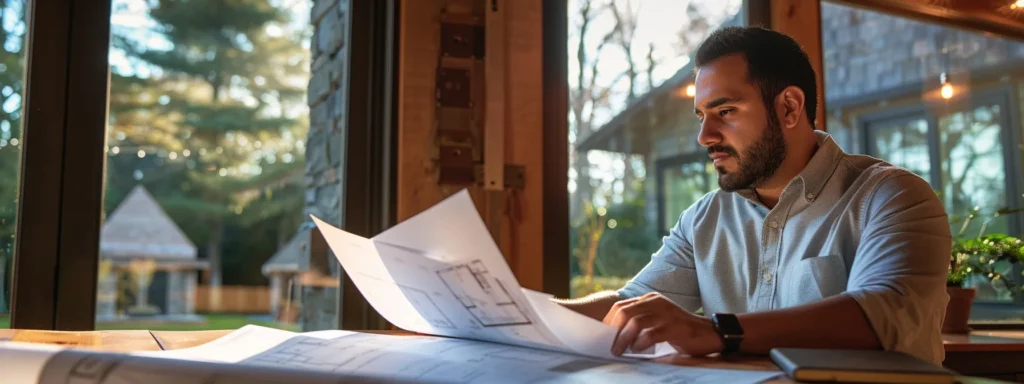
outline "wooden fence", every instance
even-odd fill
[[[202,313],[270,313],[270,294],[269,287],[261,286],[222,286],[217,289],[201,285],[195,288],[195,312]]]

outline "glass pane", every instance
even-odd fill
[[[665,204],[663,213],[665,220],[663,233],[667,233],[674,225],[683,211],[710,191],[709,183],[717,179],[717,175],[712,175],[710,181],[707,174],[708,162],[701,161],[686,163],[665,169],[664,188]]]
[[[930,170],[931,166],[928,142],[928,122],[922,119],[916,119],[908,121],[895,123],[871,125],[870,139],[872,155],[885,160],[890,163],[907,169],[919,175],[926,180],[930,180]]]
[[[870,154],[914,171],[929,180],[945,205],[957,247],[963,248],[969,256],[960,262],[972,268],[961,284],[975,291],[971,322],[1024,322],[1024,270],[986,252],[992,252],[991,242],[1008,235],[1013,241],[1024,236],[1024,173],[1014,152],[1024,151],[1024,136],[1015,122],[1024,110],[1024,42],[861,8],[825,0],[821,8],[826,107],[830,108],[829,131],[834,122],[848,131],[854,142],[867,144],[863,149],[851,146],[850,151]],[[873,116],[888,115],[909,109],[921,110],[920,114],[899,120],[879,121]]]
[[[320,194],[321,189],[337,189],[337,163],[340,140],[334,130],[341,94],[335,91],[346,57],[341,51],[345,15],[334,1],[312,10],[312,1],[256,0],[217,2],[211,7],[179,7],[175,1],[113,0],[110,105],[107,145],[107,175],[97,299],[97,329],[229,329],[251,323],[294,330],[336,328],[336,321],[325,323],[318,313],[302,314],[304,301],[317,302],[305,310],[335,312],[331,286],[337,289],[337,279],[309,255],[311,235],[304,211],[338,224],[338,195]],[[310,70],[314,52],[322,56],[313,76]],[[320,38],[313,40],[313,18]],[[317,210],[325,200],[329,209]]]
[[[569,174],[572,295],[577,297],[594,291],[619,288],[646,264],[660,245],[664,229],[659,223],[659,216],[666,216],[666,226],[672,225],[698,192],[706,190],[702,164],[694,165],[694,169],[674,169],[664,176],[664,185],[659,185],[656,165],[667,159],[707,156],[707,151],[697,144],[698,122],[693,116],[693,70],[689,57],[712,30],[729,25],[744,25],[743,0],[638,0],[607,2],[569,0],[569,68],[570,109],[569,114],[570,169]],[[658,206],[658,190],[666,193],[665,206]]]
[[[1000,123],[1003,117],[1000,105],[991,105],[976,108],[970,111],[958,112],[942,117],[938,121],[941,145],[942,163],[942,193],[950,214],[962,217],[974,212],[974,207],[993,209],[1005,208],[1007,204],[1005,168]],[[1009,229],[1007,216],[986,218],[985,232],[994,233],[1006,233]]]
[[[0,328],[10,328],[10,303],[13,278],[13,250],[16,237],[17,207],[21,153],[22,123],[21,115],[24,90],[25,62],[27,24],[26,12],[30,5],[28,0],[7,0],[0,3],[0,73]]]
[[[976,237],[988,233],[1003,234],[1008,233],[1011,216],[994,216],[991,210],[1007,207],[1005,188],[1006,174],[1001,137],[1002,110],[1000,105],[989,105],[944,116],[938,120],[942,148],[941,153],[945,155],[942,162],[943,181],[942,192],[946,205],[953,216],[963,222],[977,210],[981,225],[966,226],[953,222],[954,233],[962,237]],[[1014,298],[1010,287],[1002,280],[990,280],[987,275],[974,274],[965,281],[965,286],[977,288],[976,300],[1012,302]],[[1007,260],[997,260],[991,266],[994,272],[1006,276],[1012,276],[1014,266]],[[986,207],[986,212],[981,212],[981,207]]]

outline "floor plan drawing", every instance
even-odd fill
[[[374,335],[358,334],[335,339],[323,339],[308,337],[297,337],[242,362],[244,364],[268,367],[296,368],[320,371],[343,371],[372,375],[386,373],[407,380],[443,381],[455,383],[466,383],[471,382],[485,373],[472,365],[444,360],[433,360],[423,359],[414,355],[400,353],[402,346],[391,338],[382,338]]]
[[[145,357],[77,350],[66,350],[55,355],[47,363],[38,380],[38,384],[272,384],[286,382],[301,382],[305,384],[335,384],[348,381],[366,382],[368,377],[356,377],[349,374],[319,371],[304,372],[297,378],[295,371],[256,366],[249,366]],[[1,380],[6,384],[8,380]]]
[[[456,325],[447,317],[430,296],[428,292],[418,289],[402,285],[398,285],[409,301],[416,309],[432,326],[441,328],[456,329]]]
[[[482,261],[476,260],[466,264],[462,264],[443,269],[436,272],[439,277],[450,291],[475,318],[483,327],[490,327],[533,324],[520,307],[510,296],[501,281],[491,276]]]

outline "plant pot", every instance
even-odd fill
[[[967,333],[971,331],[968,322],[970,318],[971,308],[976,292],[974,288],[946,287],[949,298],[942,326],[942,333]]]

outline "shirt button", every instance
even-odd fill
[[[806,196],[807,199],[812,200],[814,199],[815,195],[814,193],[808,193]]]
[[[779,225],[778,221],[774,220],[773,220],[771,221],[770,222],[770,227],[774,229],[776,229],[780,226]]]
[[[763,276],[764,281],[766,282],[770,282],[772,278],[772,274],[770,272],[766,272]]]

